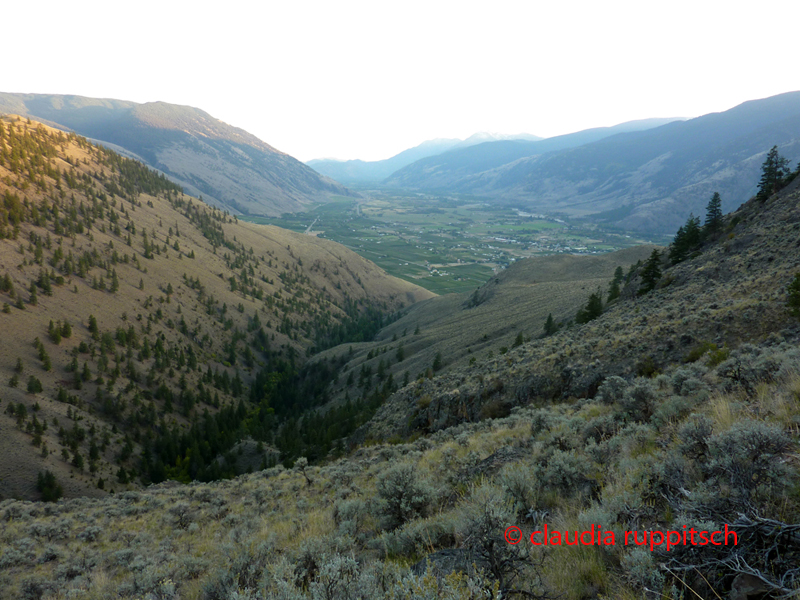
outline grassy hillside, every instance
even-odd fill
[[[194,196],[201,196],[206,202],[234,213],[277,216],[283,213],[299,211],[312,204],[327,200],[330,195],[355,195],[340,184],[324,176],[245,131],[222,122],[199,109],[160,102],[140,104],[126,101],[57,95],[0,93],[0,112],[25,115],[122,149],[154,168],[163,172]]]
[[[381,269],[336,243],[271,227],[247,225],[186,195],[162,176],[79,137],[15,117],[0,119],[0,330],[0,398],[3,412],[0,448],[5,459],[0,469],[0,496],[36,498],[36,474],[45,468],[55,473],[67,496],[97,495],[171,477],[217,477],[237,472],[236,465],[216,461],[244,436],[256,437],[269,446],[280,421],[268,416],[264,387],[249,389],[256,378],[289,376],[315,351],[373,330],[391,313],[431,294],[420,288],[386,275]],[[192,454],[193,438],[204,439],[208,446],[196,450],[188,464],[175,462]],[[215,440],[201,431],[211,425],[219,430]],[[255,467],[274,455],[263,449]],[[253,421],[260,405],[265,418]]]

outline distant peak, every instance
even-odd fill
[[[467,145],[481,143],[491,141],[499,141],[518,140],[535,141],[543,139],[541,137],[525,133],[511,134],[507,134],[495,132],[478,132],[465,139],[460,145]]]

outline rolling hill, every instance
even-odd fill
[[[0,93],[0,112],[27,116],[106,144],[161,171],[185,188],[186,192],[233,213],[278,216],[283,213],[301,211],[310,204],[323,201],[331,195],[354,195],[349,190],[243,130],[227,124],[196,108],[159,102],[140,104],[126,101],[57,95]]]
[[[67,497],[103,495],[188,472],[188,476],[214,479],[238,471],[235,463],[220,458],[244,437],[257,438],[268,447],[256,457],[255,466],[269,459],[274,426],[263,386],[250,389],[254,380],[288,378],[315,352],[344,341],[361,339],[396,311],[433,294],[389,275],[365,259],[333,242],[272,227],[249,225],[188,195],[162,175],[72,133],[68,134],[20,117],[0,117],[0,333],[0,398],[4,412],[0,440],[0,497],[37,498],[36,473],[45,469],[56,475]],[[259,402],[265,402],[257,430],[248,431],[243,419],[253,418]],[[192,436],[204,439],[192,455]],[[218,432],[200,431],[199,421]]]

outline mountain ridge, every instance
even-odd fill
[[[517,205],[524,209],[578,216],[589,216],[612,225],[639,231],[673,233],[681,223],[681,215],[691,212],[699,214],[714,191],[721,192],[726,213],[735,208],[754,194],[759,169],[768,149],[775,144],[792,162],[800,157],[800,92],[790,92],[765,99],[748,101],[727,111],[670,123],[645,131],[625,132],[586,144],[536,156],[524,157],[482,172],[442,171],[417,182],[422,188],[427,181],[458,192],[478,195]],[[411,185],[407,179],[402,185]]]
[[[39,94],[18,94],[0,93],[0,111],[41,119],[62,129],[73,130],[84,136],[121,147],[141,158],[150,166],[163,172],[196,196],[202,196],[211,203],[238,213],[277,216],[285,212],[297,212],[314,203],[323,202],[331,195],[354,196],[352,192],[340,184],[317,173],[289,155],[278,150],[244,130],[222,122],[200,109],[161,102],[138,103],[120,100]]]
[[[542,139],[537,136],[526,134],[511,135],[483,132],[479,132],[463,140],[442,138],[427,140],[416,146],[405,150],[387,159],[377,161],[322,159],[313,159],[305,163],[333,179],[347,183],[378,183],[405,166],[426,157],[440,154],[451,149],[467,147],[493,140],[519,139],[521,140]]]
[[[388,186],[416,188],[422,179],[425,188],[441,189],[453,184],[447,182],[454,177],[450,172],[454,171],[456,179],[501,166],[525,157],[580,146],[621,132],[651,129],[680,118],[653,118],[625,122],[614,126],[594,128],[538,140],[504,140],[480,143],[467,148],[455,148],[439,155],[419,160],[394,173],[384,181]],[[435,176],[440,172],[446,179],[437,180]]]

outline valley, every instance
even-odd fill
[[[45,467],[62,481],[67,496],[100,495],[167,479],[219,478],[240,472],[245,466],[218,460],[245,436],[240,428],[248,412],[260,414],[250,435],[263,443],[255,464],[277,459],[265,444],[274,439],[277,423],[271,415],[281,402],[269,399],[263,386],[250,389],[250,384],[261,372],[288,378],[317,350],[374,332],[394,312],[434,294],[392,276],[336,243],[276,228],[246,224],[189,196],[163,176],[73,134],[64,133],[29,120],[13,116],[0,118],[0,302],[2,408],[9,415],[28,415],[0,439],[0,451],[7,459],[0,467],[0,497],[36,497],[36,472]],[[218,429],[213,436],[197,427],[199,418]],[[192,451],[193,436],[204,448]],[[264,410],[243,404],[246,398]]]
[[[389,273],[439,294],[468,292],[483,284],[494,274],[520,259],[557,254],[592,255],[647,244],[664,244],[670,239],[666,236],[628,233],[594,224],[589,220],[566,219],[559,215],[533,214],[510,205],[499,204],[475,197],[441,196],[421,193],[413,194],[381,189],[361,189],[361,198],[335,197],[330,201],[301,213],[285,214],[279,218],[244,216],[240,219],[253,223],[268,224],[336,241],[378,265]]]

